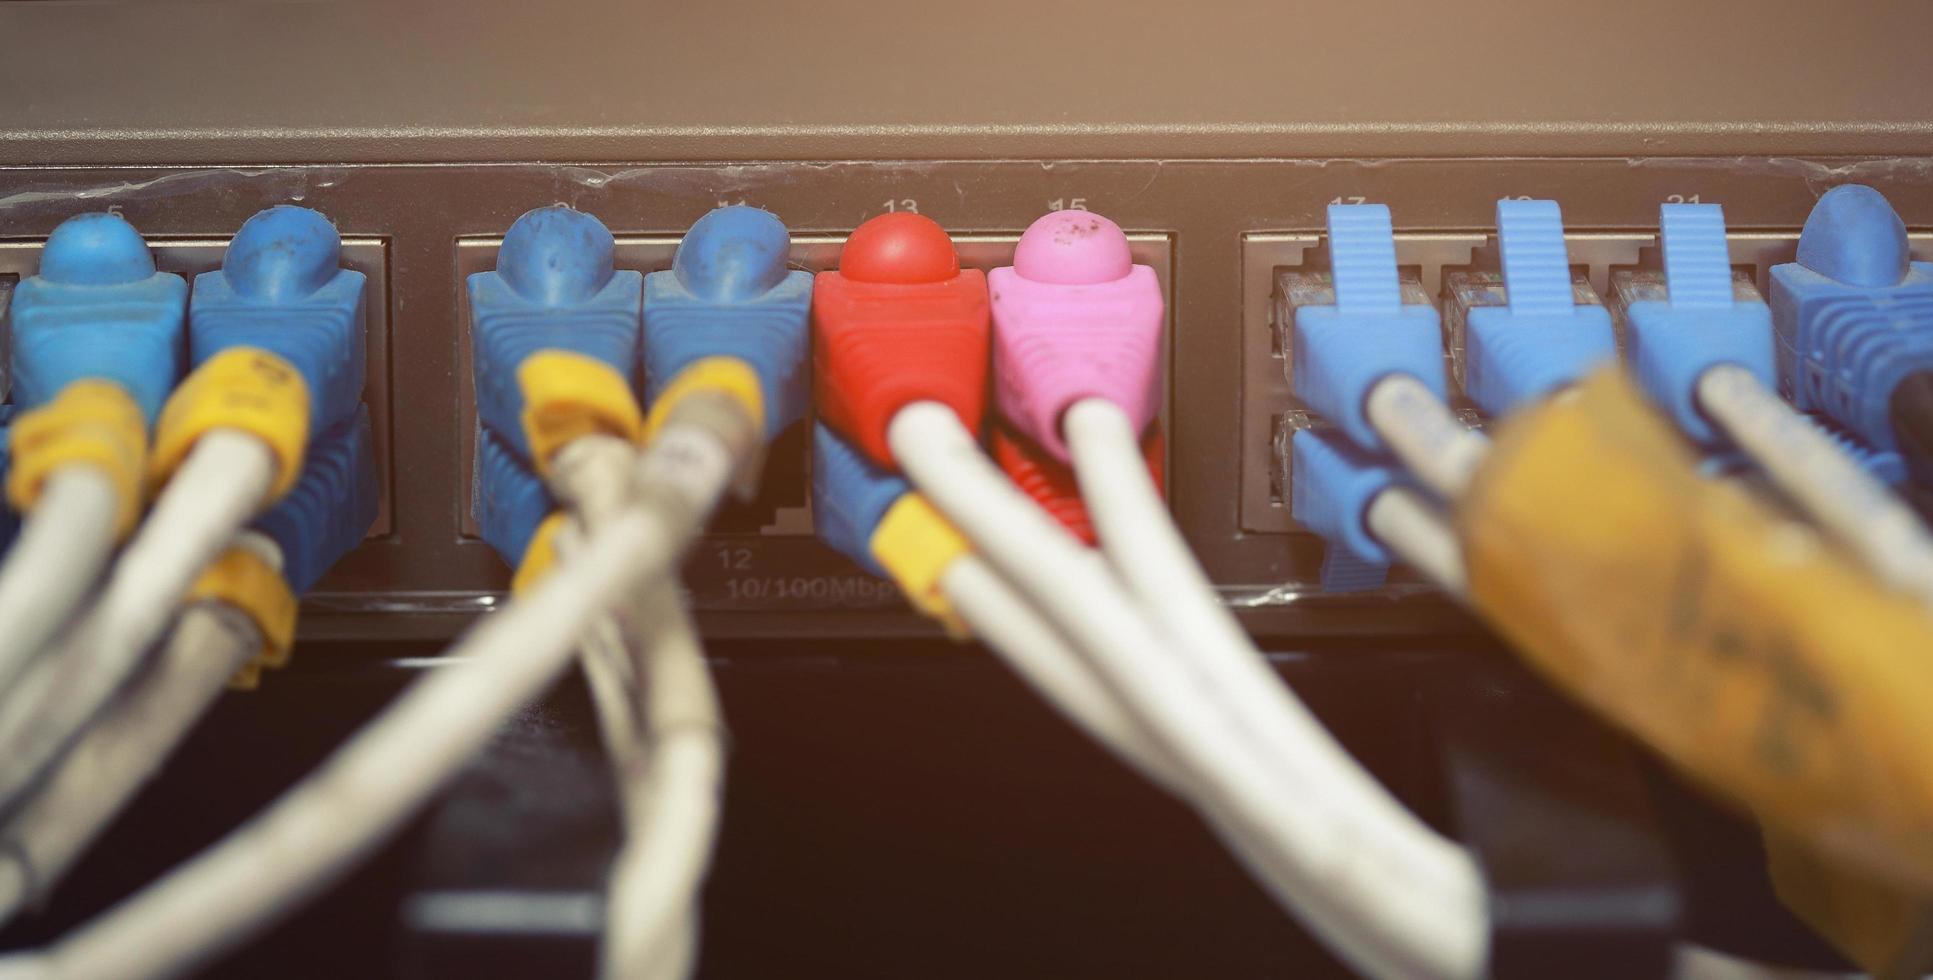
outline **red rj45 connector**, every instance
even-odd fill
[[[978,270],[961,268],[952,241],[937,223],[914,213],[898,212],[877,216],[855,229],[842,250],[839,269],[818,274],[813,297],[815,396],[819,417],[878,464],[897,469],[887,442],[887,427],[898,410],[920,400],[945,404],[971,430],[979,433],[987,401],[990,330],[986,277]]]
[[[996,422],[991,428],[991,454],[1001,470],[1045,511],[1077,538],[1090,547],[1098,544],[1098,537],[1081,496],[1077,476],[1070,465],[1057,459],[1043,447],[1015,431],[1009,422]],[[1165,449],[1159,426],[1150,428],[1141,441],[1143,454],[1156,487],[1163,488],[1163,461]]]

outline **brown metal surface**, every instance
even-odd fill
[[[1636,0],[1595,7],[1513,0],[1352,0],[1338,3],[988,0],[969,5],[846,0],[825,3],[476,0],[0,3],[0,160],[37,164],[854,159],[1299,158],[1933,154],[1933,5],[1917,0],[1822,5],[1806,0]]]

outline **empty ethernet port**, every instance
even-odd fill
[[[809,508],[809,422],[799,422],[787,428],[769,447],[756,493],[749,501],[730,496],[720,505],[708,533],[771,536],[811,535],[812,529]]]

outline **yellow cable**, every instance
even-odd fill
[[[940,588],[940,581],[949,565],[972,551],[965,538],[918,492],[904,494],[889,507],[870,538],[870,551],[898,585],[915,609],[942,624],[955,639],[964,639],[970,633]]]
[[[265,504],[278,500],[294,486],[300,475],[308,437],[310,398],[305,380],[294,366],[272,352],[252,347],[234,347],[213,356],[190,374],[169,398],[156,425],[155,444],[149,468],[150,486],[159,486],[177,469],[201,436],[217,427],[245,431],[263,440],[277,461],[276,477]]]
[[[1704,479],[1676,434],[1616,372],[1606,372],[1565,396],[1500,426],[1493,449],[1455,515],[1467,558],[1472,602],[1547,677],[1655,747],[1694,777],[1748,807],[1770,830],[1797,837],[1838,861],[1902,888],[1933,891],[1933,722],[1933,620],[1910,599],[1884,591],[1854,563],[1731,482]]]
[[[125,537],[137,523],[144,500],[143,481],[147,447],[146,427],[140,409],[130,394],[118,385],[104,380],[85,379],[68,383],[53,400],[16,418],[11,431],[12,463],[6,486],[7,499],[17,511],[29,511],[37,504],[48,478],[57,470],[71,464],[91,465],[103,473],[115,490],[118,505],[115,517],[117,537]]]
[[[537,527],[513,575],[511,586],[513,596],[523,596],[534,588],[555,566],[558,560],[557,537],[570,518],[562,511],[549,514]]]
[[[528,357],[517,368],[517,378],[525,403],[521,420],[538,473],[546,475],[551,458],[573,439],[592,434],[607,434],[635,443],[642,440],[645,423],[628,379],[605,362],[585,355],[559,350],[542,350]]]
[[[723,395],[736,402],[747,414],[755,431],[763,432],[765,425],[763,390],[756,370],[742,359],[726,356],[713,356],[694,361],[679,372],[659,394],[646,419],[640,443],[648,444],[667,421],[676,407],[684,398],[700,392]]]
[[[240,611],[253,622],[262,640],[262,650],[231,679],[231,688],[252,689],[258,684],[260,673],[264,668],[279,668],[287,663],[294,639],[299,602],[283,577],[260,556],[246,547],[231,547],[206,569],[188,590],[183,602],[219,601]]]
[[[1819,856],[1813,849],[1785,835],[1768,834],[1765,841],[1770,874],[1779,899],[1861,968],[1880,978],[1923,977],[1933,965],[1933,897],[1853,872]]]

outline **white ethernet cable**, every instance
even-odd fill
[[[1230,833],[1281,902],[1299,912],[1354,965],[1376,976],[1481,977],[1487,948],[1487,911],[1481,880],[1468,854],[1437,837],[1384,794],[1389,816],[1365,820],[1358,804],[1380,790],[1316,724],[1317,740],[1300,749],[1304,759],[1273,758],[1232,716],[1233,708],[1149,624],[1097,562],[993,468],[948,408],[924,401],[901,410],[888,427],[891,449],[911,479],[1013,585],[1036,598],[1147,729],[1173,748],[1177,763],[1198,787],[1192,797]]]
[[[1377,494],[1364,516],[1372,535],[1454,597],[1467,594],[1467,579],[1459,541],[1442,511],[1411,489],[1396,487]],[[1488,446],[1482,436],[1463,428],[1422,386],[1404,378],[1402,384],[1385,386],[1385,394],[1397,410],[1385,411],[1378,431],[1416,434],[1406,442],[1407,456],[1423,463],[1417,469],[1437,475],[1433,482],[1441,489],[1464,486]],[[1751,425],[1779,439],[1764,444],[1785,446],[1784,459],[1806,460],[1813,453],[1830,453],[1831,466],[1852,465],[1831,441],[1764,389],[1748,372],[1737,370],[1751,389],[1735,397],[1729,391],[1717,397],[1726,407],[1706,410],[1744,447],[1749,443],[1734,428],[1729,418],[1739,412],[1751,417],[1738,428]],[[1865,974],[1803,969],[1750,961],[1691,944],[1678,945],[1673,975],[1684,980],[1852,980]],[[1125,480],[1129,467],[1117,457],[1108,468]],[[1068,414],[1070,445],[1078,450],[1073,413]],[[1429,398],[1418,401],[1404,386],[1411,385]],[[1780,431],[1778,416],[1786,415],[1794,426]],[[1731,370],[1722,367],[1707,373],[1705,381]],[[1723,378],[1711,387],[1739,383],[1741,379]],[[1421,422],[1413,425],[1394,420],[1407,418]],[[1776,399],[1769,407],[1757,396]],[[1871,478],[1853,466],[1860,479]],[[1897,502],[1887,493],[1883,501]]]
[[[1450,594],[1461,597],[1467,593],[1467,580],[1460,546],[1448,521],[1439,509],[1411,489],[1396,487],[1379,493],[1370,504],[1365,518],[1372,535]],[[1678,944],[1672,976],[1686,980],[1855,980],[1866,975],[1856,972],[1819,971],[1751,961],[1692,944]],[[1435,441],[1440,450],[1433,454],[1440,473],[1455,473],[1470,462],[1472,444],[1451,439]],[[1071,411],[1067,419],[1069,442],[1080,464],[1081,440],[1076,434],[1077,425],[1098,439],[1112,423],[1094,418],[1094,412],[1079,422]],[[1133,473],[1146,473],[1135,464],[1139,451],[1130,440],[1126,457],[1120,457],[1118,443],[1105,470],[1123,481]],[[1808,437],[1828,442],[1825,448],[1839,459],[1845,458],[1813,427],[1798,419]],[[1747,372],[1744,377],[1759,392],[1765,392]],[[1100,530],[1105,544],[1109,530],[1104,523]],[[1101,508],[1095,508],[1097,522],[1103,521]],[[1481,458],[1481,443],[1477,443],[1475,456]],[[1158,515],[1149,513],[1145,519],[1152,523]],[[1119,486],[1103,482],[1110,492]],[[1776,407],[1789,412],[1782,402]]]
[[[1699,376],[1694,393],[1699,410],[1762,469],[1799,509],[1853,553],[1887,585],[1933,608],[1933,538],[1916,512],[1845,453],[1833,439],[1758,381],[1748,369],[1729,363],[1710,367]],[[1366,417],[1396,455],[1428,488],[1449,501],[1460,497],[1488,448],[1488,438],[1463,426],[1446,405],[1413,376],[1394,375],[1372,386],[1365,403]]]
[[[0,957],[0,978],[7,980],[90,980],[180,977],[254,936],[333,883],[387,838],[486,741],[504,719],[542,693],[567,665],[585,625],[644,586],[672,573],[684,547],[702,525],[750,444],[750,434],[735,440],[673,423],[639,461],[645,496],[543,580],[529,596],[492,615],[451,648],[448,663],[414,685],[307,778],[264,811],[192,860],[44,949]]]
[[[1195,782],[1176,760],[1174,750],[1155,732],[1148,730],[1081,653],[1004,578],[977,555],[967,554],[954,559],[942,574],[937,586],[951,607],[977,638],[1074,724],[1152,782],[1177,795],[1198,800],[1230,846],[1259,863],[1263,861],[1254,828],[1242,824],[1240,815],[1215,808],[1199,796]],[[1103,576],[1111,574],[1098,554],[1082,551]]]
[[[681,978],[689,975],[697,945],[697,900],[717,834],[725,759],[723,722],[700,642],[670,578],[650,590],[641,606],[603,617],[588,631],[580,654],[614,766],[625,825],[624,843],[611,871],[600,972],[606,978]],[[638,453],[627,441],[592,434],[574,439],[553,456],[548,483],[593,535],[627,505]],[[657,439],[682,440],[678,429],[669,429]],[[568,553],[569,538],[559,544]]]
[[[607,616],[600,617],[585,629],[580,644],[579,657],[603,742],[613,769],[621,777],[641,766],[644,739],[642,719],[638,716],[637,699],[639,680],[625,640],[614,620]]]
[[[1737,281],[1721,205],[1669,203],[1659,206],[1663,283],[1652,276],[1618,278],[1634,378],[1656,405],[1696,442],[1728,441],[1751,458],[1789,501],[1862,562],[1885,585],[1933,608],[1933,537],[1917,513],[1858,462],[1846,448],[1775,392],[1781,348],[1800,347],[1797,371],[1821,369],[1811,351],[1833,348],[1840,373],[1855,371],[1865,325],[1859,316],[1824,315],[1817,337],[1802,322],[1783,324],[1806,339],[1781,341],[1775,314],[1754,289]],[[1828,253],[1833,247],[1831,227],[1837,204],[1876,205],[1897,227],[1897,219],[1869,188],[1849,187],[1826,195],[1812,215],[1828,226],[1823,233],[1809,220],[1806,239],[1821,238]]]
[[[697,948],[697,898],[710,862],[718,830],[725,763],[722,717],[696,632],[668,579],[633,614],[640,618],[637,633],[648,632],[650,638],[640,646],[641,711],[647,733],[646,752],[620,780],[627,826],[625,841],[611,872],[600,974],[610,980],[688,977]]]
[[[1393,374],[1372,385],[1364,402],[1365,417],[1394,453],[1429,489],[1448,501],[1462,495],[1489,447],[1487,437],[1466,427],[1442,400],[1420,380],[1409,374]]]
[[[957,558],[943,574],[939,587],[956,613],[972,628],[974,635],[1087,734],[1105,746],[1155,784],[1196,804],[1225,843],[1253,867],[1264,867],[1275,859],[1262,831],[1244,821],[1244,816],[1217,805],[1211,789],[1203,790],[1176,760],[1176,753],[1155,733],[1145,729],[1130,707],[1117,698],[1106,682],[1068,642],[990,566],[972,555]]]
[[[1450,595],[1461,598],[1468,594],[1468,582],[1460,543],[1447,518],[1418,493],[1405,487],[1397,486],[1379,492],[1370,502],[1365,519],[1371,534]]]
[[[90,465],[65,465],[49,475],[37,505],[27,514],[20,534],[0,567],[0,655],[0,690],[7,688],[80,609],[113,552],[119,500],[113,485],[105,473]]]
[[[1081,729],[1158,786],[1195,804],[1221,839],[1251,867],[1264,869],[1277,859],[1265,832],[1250,822],[1253,818],[1221,804],[1212,787],[1204,787],[1187,771],[1163,733],[1148,729],[1089,662],[1094,659],[1077,651],[991,567],[973,555],[956,559],[943,574],[940,587],[955,611],[981,641]]]
[[[1085,501],[1113,570],[1167,638],[1255,738],[1261,753],[1286,772],[1294,783],[1310,788],[1352,819],[1367,836],[1384,842],[1413,877],[1436,877],[1435,887],[1464,899],[1483,894],[1473,862],[1463,849],[1435,834],[1361,769],[1274,673],[1219,598],[1180,537],[1143,463],[1138,435],[1123,412],[1109,401],[1091,398],[1074,404],[1063,417],[1063,428]]]
[[[252,620],[242,612],[219,602],[198,602],[185,609],[151,667],[141,674],[62,759],[62,763],[0,830],[0,923],[8,920],[35,897],[54,888],[90,844],[159,771],[174,748],[225,689],[230,679],[261,650],[262,636]],[[273,549],[273,542],[261,537],[259,543]]]
[[[1768,474],[1775,485],[1805,512],[1862,560],[1887,585],[1933,607],[1933,538],[1922,519],[1905,502],[1856,463],[1831,438],[1765,386],[1748,369],[1732,364],[1719,364],[1701,373],[1694,391],[1701,411]]]
[[[1122,415],[1108,402],[1083,402],[1067,413],[1064,422],[1083,491],[1105,547],[1116,549],[1118,540],[1132,542],[1113,563],[1116,569],[1149,606],[1178,605],[1177,596],[1210,596],[1205,578],[1190,591],[1185,574],[1140,576],[1152,562],[1162,560],[1155,539],[1166,536],[1171,548],[1183,548],[1147,477],[1138,444]],[[1398,486],[1375,496],[1365,516],[1371,534],[1449,593],[1460,597],[1468,591],[1460,545],[1442,512],[1416,492]],[[1676,977],[1750,978],[1851,976],[1785,968],[1728,957],[1696,946],[1679,946]],[[1421,443],[1438,447],[1429,454],[1439,473],[1454,474],[1481,456],[1482,444],[1453,438]],[[1150,600],[1143,588],[1155,588],[1158,600]],[[1196,636],[1210,635],[1200,623],[1183,627],[1204,630]],[[1806,425],[1807,435],[1822,439],[1816,429]],[[1193,560],[1183,553],[1188,571],[1194,572]],[[1230,842],[1247,850],[1244,840],[1239,836]],[[1217,604],[1213,610],[1225,617],[1224,608]]]
[[[582,547],[587,526],[601,526],[617,516],[630,501],[629,492],[638,452],[630,442],[612,436],[594,434],[578,437],[560,448],[551,459],[547,483],[555,497],[575,515],[560,531],[556,545],[558,553],[565,556]],[[600,616],[584,630],[578,656],[604,742],[622,787],[625,775],[640,768],[644,747],[644,725],[638,694],[642,680],[629,639],[614,616]]]
[[[1371,534],[1449,593],[1459,597],[1467,593],[1467,581],[1460,545],[1443,512],[1415,491],[1400,486],[1379,493],[1371,502],[1365,517]],[[1080,465],[1085,441],[1091,473],[1095,471],[1094,453],[1105,456],[1095,483],[1112,502],[1160,506],[1151,493],[1118,492],[1134,476],[1144,483],[1146,470],[1139,462],[1139,448],[1131,437],[1123,440],[1117,423],[1096,411],[1070,412],[1066,419],[1069,443]],[[1809,970],[1749,961],[1694,945],[1680,944],[1672,975],[1687,980],[1822,980],[1859,977],[1864,974]],[[1431,448],[1419,455],[1433,461],[1435,472],[1449,476],[1444,482],[1468,482],[1452,475],[1469,472],[1484,450],[1482,437],[1457,427],[1439,430],[1450,437],[1418,440],[1413,445]],[[1129,525],[1134,528],[1167,521],[1166,511],[1144,513]],[[1092,506],[1104,545],[1108,544],[1107,507]],[[1804,424],[1805,437],[1826,441],[1826,449],[1844,459],[1815,428]],[[1094,495],[1085,492],[1089,479],[1083,474],[1084,499],[1094,506]],[[1744,377],[1759,392],[1765,391],[1748,374]],[[1111,428],[1114,445],[1105,446]]]
[[[276,476],[276,461],[267,444],[251,434],[219,427],[201,437],[158,499],[150,515],[117,562],[99,600],[49,653],[35,659],[14,685],[0,695],[0,803],[12,802],[51,765],[138,667],[149,647],[167,626],[188,586],[259,508]]]
[[[1191,782],[1166,748],[1146,730],[1063,637],[1015,588],[977,556],[967,555],[954,560],[942,575],[939,587],[953,609],[971,629],[975,637],[997,653],[1050,703],[1058,707],[1087,735],[1116,753],[1149,780],[1179,795],[1191,791]]]

